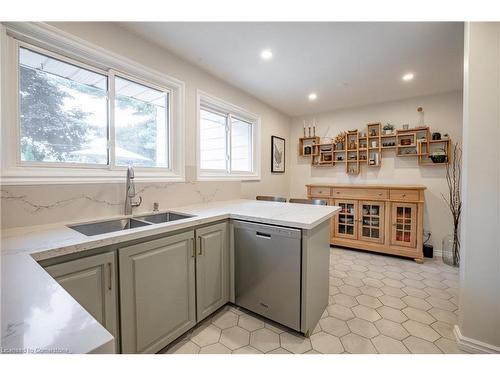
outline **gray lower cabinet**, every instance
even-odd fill
[[[229,252],[228,223],[225,222],[201,228],[196,230],[197,249],[196,262],[196,290],[197,312],[197,321],[201,321],[229,301]]]
[[[115,256],[115,252],[109,252],[74,260],[46,267],[46,271],[82,306],[115,337],[115,342],[118,346],[117,308],[117,304]]]
[[[119,248],[121,332],[122,353],[155,353],[196,324],[195,277],[195,261],[194,230],[183,233],[126,247]]]

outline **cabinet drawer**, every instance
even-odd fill
[[[336,197],[349,198],[372,199],[388,199],[388,191],[385,189],[373,189],[341,188],[333,188],[333,196]]]
[[[419,199],[419,191],[415,190],[401,190],[397,189],[393,190],[391,188],[390,193],[390,199],[392,200],[413,201],[418,201]]]
[[[327,187],[311,187],[310,190],[310,196],[314,196],[315,197],[319,196],[323,196],[327,197],[331,195],[331,188]]]

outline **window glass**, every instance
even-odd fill
[[[129,165],[145,167],[168,167],[168,141],[169,137],[168,130],[168,93],[119,77],[115,77],[115,109],[114,113],[115,119],[115,161],[117,165],[125,166]]]
[[[226,128],[227,116],[204,109],[200,109],[200,168],[204,170],[227,170],[227,143]]]
[[[19,48],[19,95],[20,127],[20,153],[21,161],[104,164],[108,164],[107,135],[107,80],[106,76],[25,48]]]
[[[244,172],[252,172],[252,124],[248,122],[232,117],[231,126],[231,168],[233,171]]]

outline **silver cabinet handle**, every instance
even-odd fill
[[[108,290],[111,291],[112,289],[112,266],[111,262],[108,262],[108,275],[109,279]]]
[[[191,249],[192,253],[191,255],[194,259],[196,255],[196,251],[194,242],[194,238],[191,238]]]
[[[202,239],[200,235],[198,238],[199,245],[198,254],[200,257],[202,254]]]

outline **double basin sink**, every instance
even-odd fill
[[[171,212],[165,212],[163,213],[152,214],[131,218],[127,218],[94,222],[94,223],[70,225],[69,228],[79,232],[87,236],[91,236],[114,232],[129,229],[142,227],[154,224],[164,223],[189,218],[193,216],[189,215],[185,215]]]

